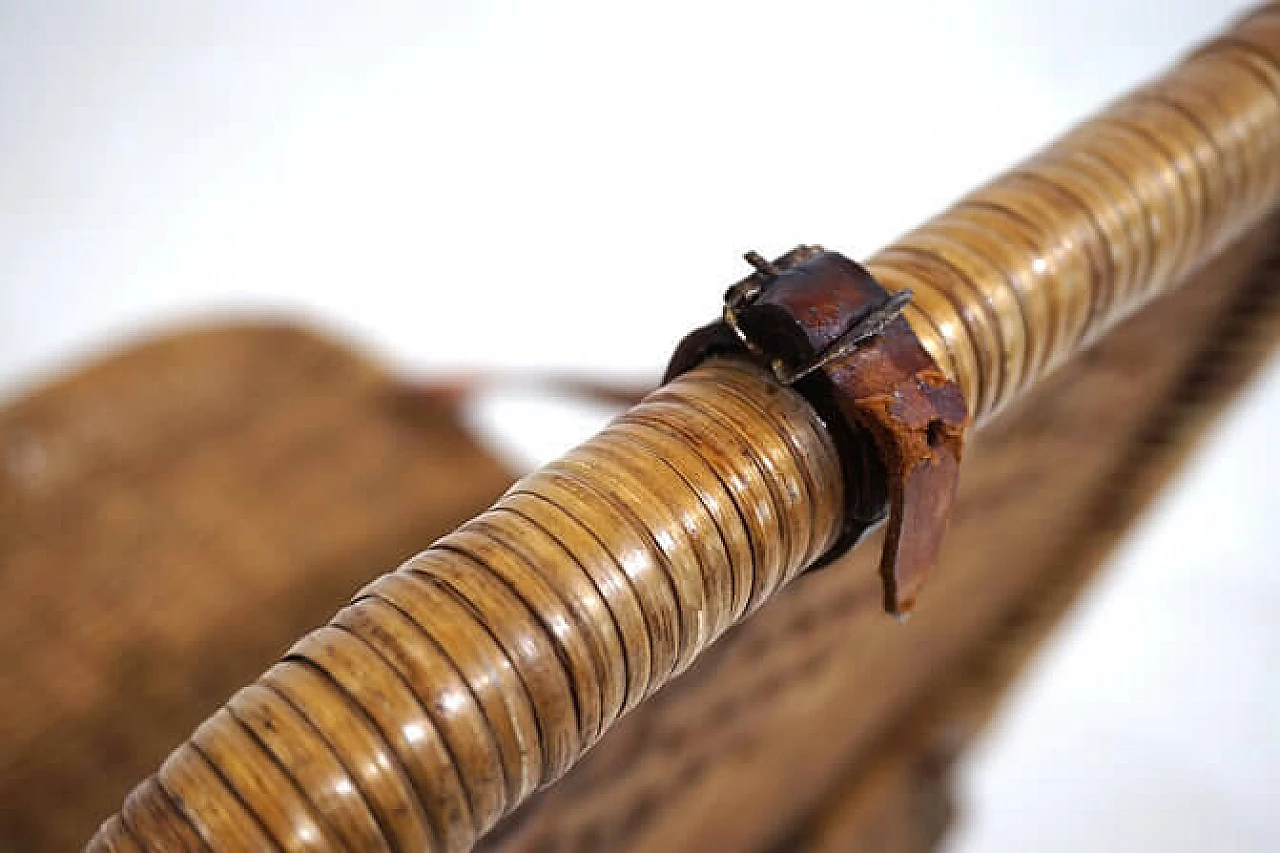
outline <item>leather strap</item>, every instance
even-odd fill
[[[771,263],[751,252],[747,257],[757,271],[726,291],[723,319],[689,334],[679,345],[667,370],[667,382],[714,354],[738,354],[767,365],[782,382],[798,389],[819,412],[840,452],[846,490],[844,527],[839,541],[816,565],[835,561],[887,516],[888,524],[880,567],[887,611],[901,616],[909,613],[938,554],[954,500],[968,414],[960,388],[937,366],[900,314],[911,293],[888,294],[862,266],[837,253],[803,245]]]

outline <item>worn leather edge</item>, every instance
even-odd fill
[[[810,247],[800,247],[770,263],[758,261],[757,271],[728,290],[724,319],[690,333],[677,348],[664,378],[666,382],[711,356],[729,354],[759,362],[785,382],[790,378],[819,414],[839,449],[847,499],[841,537],[817,565],[824,565],[838,559],[883,520],[889,520],[880,566],[886,610],[897,615],[910,612],[938,554],[955,497],[965,432],[971,420],[958,386],[938,367],[901,316],[876,314],[891,302],[891,295],[862,267],[840,254]],[[860,337],[860,327],[874,322]]]

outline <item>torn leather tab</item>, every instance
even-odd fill
[[[757,271],[728,290],[723,320],[691,333],[678,347],[665,376],[668,381],[711,355],[726,353],[745,355],[768,367],[783,382],[798,389],[822,416],[840,452],[846,490],[845,520],[841,537],[819,564],[827,564],[841,556],[887,515],[888,523],[880,566],[888,612],[909,613],[939,552],[955,496],[968,412],[958,386],[936,365],[899,313],[907,298],[886,292],[865,269],[841,255],[814,247],[801,247],[770,263],[755,255],[747,256]]]

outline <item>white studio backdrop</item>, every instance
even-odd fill
[[[0,0],[0,400],[144,331],[229,314],[296,315],[346,337],[406,374],[462,370],[564,371],[636,380],[654,377],[679,336],[714,315],[722,288],[741,275],[744,249],[773,253],[815,241],[861,258],[1164,66],[1247,4],[1217,0],[933,2],[427,3],[142,2],[102,4]],[[1031,678],[969,769],[968,817],[953,851],[1157,849],[1276,849],[1280,818],[1263,798],[1280,784],[1280,691],[1266,661],[1280,660],[1275,530],[1280,494],[1252,486],[1267,425],[1280,420],[1280,371],[1274,370],[1139,534]],[[539,462],[580,439],[603,415],[553,413],[511,394],[485,404],[476,415],[519,459]],[[1215,551],[1203,522],[1235,530],[1231,554]]]

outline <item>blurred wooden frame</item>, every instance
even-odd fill
[[[269,665],[300,633],[320,623],[360,585],[487,505],[514,476],[466,434],[446,400],[420,394],[338,345],[288,326],[257,325],[190,332],[139,346],[11,403],[0,415],[0,798],[0,850],[68,849],[84,841],[133,784],[235,689]],[[936,579],[909,625],[883,616],[872,545],[843,563],[800,581],[750,622],[732,631],[682,678],[619,724],[569,776],[519,811],[481,846],[498,851],[837,850],[917,851],[931,848],[950,820],[947,768],[1134,518],[1188,456],[1214,416],[1264,361],[1280,333],[1280,271],[1271,252],[1280,228],[1268,222],[1188,283],[1132,318],[980,433],[967,457],[960,505]]]

